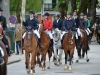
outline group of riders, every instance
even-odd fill
[[[84,30],[87,34],[88,39],[89,37],[90,31],[89,26],[90,28],[90,22],[87,17],[87,16],[82,13],[81,12],[79,16],[77,15],[77,11],[72,12],[74,13],[70,12],[68,12],[66,13],[65,18],[64,20],[61,19],[61,15],[59,13],[54,15],[54,19],[55,19],[52,24],[52,20],[50,20],[49,15],[49,13],[47,12],[42,15],[42,19],[44,27],[45,33],[49,35],[50,39],[50,47],[53,48],[53,30],[57,29],[60,33],[61,31],[61,36],[60,40],[61,38],[61,44],[63,39],[64,34],[68,32],[68,30],[72,29],[71,30],[73,35],[72,40],[75,35],[76,41],[76,48],[78,48],[78,45],[77,44],[80,39],[80,37],[82,37],[81,31],[80,30],[80,26],[83,26],[84,28]],[[33,32],[37,35],[38,39],[38,43],[40,48],[42,48],[40,37],[40,34],[38,30],[39,29],[39,25],[40,25],[38,20],[37,17],[39,16],[35,15],[35,12],[31,10],[29,13],[29,18],[27,18],[24,22],[23,20],[23,24],[25,27],[26,31],[30,30],[28,28],[28,26],[31,26],[31,29],[35,31]],[[10,49],[6,38],[4,34],[5,34],[5,29],[7,28],[6,23],[6,19],[3,15],[2,17],[2,11],[3,11],[0,7],[0,23],[2,20],[3,24],[3,27],[2,25],[3,29],[3,38],[2,40],[8,50],[7,51],[7,52],[10,56],[10,52],[9,54]],[[25,38],[26,32],[23,34],[23,39]],[[61,48],[63,48],[62,46]]]
[[[76,11],[73,12],[75,13],[68,12],[66,13],[65,18],[64,20],[61,19],[61,15],[59,13],[54,15],[54,19],[55,19],[53,22],[52,24],[52,22],[49,18],[49,13],[47,12],[42,15],[42,19],[44,27],[45,33],[49,35],[51,44],[50,45],[51,48],[53,48],[53,30],[57,29],[60,33],[61,31],[61,38],[60,36],[61,42],[62,43],[63,38],[64,34],[68,32],[68,30],[72,29],[71,30],[73,35],[72,40],[75,35],[76,39],[76,48],[78,48],[77,42],[78,42],[80,38],[78,37],[82,37],[82,35],[80,31],[80,26],[83,26],[84,27],[84,31],[87,33],[87,37],[89,37],[90,29],[89,31],[90,22],[87,18],[87,16],[82,13],[81,13],[79,18]],[[28,28],[26,27],[31,26],[34,31],[35,35],[36,34],[38,38],[39,47],[42,48],[40,37],[39,30],[38,32],[39,26],[39,21],[37,20],[37,16],[35,16],[35,12],[34,11],[30,11],[29,14],[29,18],[26,19],[26,21],[23,21],[23,25],[25,26],[27,32]],[[23,34],[23,39],[25,38],[26,32]],[[62,46],[61,47],[62,49]]]

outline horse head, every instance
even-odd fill
[[[43,20],[39,21],[39,33],[44,32],[44,27]]]
[[[57,28],[53,30],[53,37],[55,42],[59,41],[60,39],[60,34],[61,36],[59,29]]]
[[[33,37],[33,31],[31,26],[28,26],[26,29],[26,40],[28,45],[31,45],[32,35]]]
[[[74,38],[71,30],[72,29],[68,30],[68,40],[69,44],[72,44],[73,42],[73,38]]]

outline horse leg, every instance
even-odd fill
[[[89,62],[89,60],[87,50],[86,51],[86,61]]]
[[[83,47],[82,49],[82,57],[83,59],[85,55],[85,51]]]
[[[48,54],[49,60],[49,64],[47,68],[50,69],[50,59],[52,55],[52,50],[48,50]]]
[[[69,62],[70,60],[69,65],[69,71],[72,71],[72,58],[74,53],[74,49],[73,49],[71,50],[70,51],[70,58]]]
[[[54,64],[57,65],[57,49],[54,45],[54,56],[55,60],[54,58]]]
[[[63,50],[61,49],[60,48],[59,57],[58,61],[61,66],[62,63],[62,56]]]
[[[29,54],[26,52],[25,51],[25,56],[26,60],[25,61],[27,73],[29,74],[30,70],[29,64],[30,62],[29,58]]]
[[[67,70],[68,68],[67,62],[67,58],[68,54],[66,50],[65,55],[65,65],[64,70]]]
[[[41,69],[42,65],[40,59],[40,55],[37,55],[37,59],[39,63],[39,66]]]
[[[44,71],[46,66],[45,64],[46,58],[46,53],[48,52],[44,52],[42,57],[43,59],[43,64],[42,71]]]
[[[80,58],[81,58],[81,49],[77,49],[78,57],[76,61],[76,63],[78,63]]]
[[[31,64],[31,66],[30,75],[34,75],[32,74],[35,73],[35,68],[36,58],[36,54],[35,49],[32,53]]]

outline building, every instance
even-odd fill
[[[41,14],[46,13],[44,12],[48,12],[50,14],[49,18],[53,21],[54,17],[53,19],[53,15],[59,13],[58,11],[54,11],[54,9],[56,6],[58,2],[58,0],[44,0],[43,7],[41,8],[42,10],[42,12],[35,13],[38,15],[38,20],[41,20]]]
[[[10,5],[10,0],[0,0],[0,6],[3,10],[3,16],[5,16],[7,21],[7,25],[9,23],[8,19],[10,15],[10,10],[9,3]]]

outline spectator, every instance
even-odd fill
[[[25,31],[23,29],[21,30],[21,25],[19,24],[17,24],[17,27],[14,34],[14,40],[16,44],[16,51],[17,49],[16,53],[17,51],[16,55],[19,55],[19,51],[21,48],[21,38],[22,40],[21,32],[23,33]],[[23,50],[22,53],[23,55]]]

